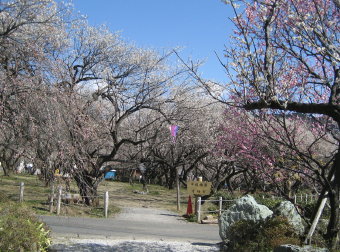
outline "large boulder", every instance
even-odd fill
[[[289,223],[294,229],[298,235],[302,235],[304,233],[305,229],[304,224],[303,226],[303,221],[301,217],[297,211],[293,203],[292,203],[288,201],[284,201],[280,203],[279,206],[274,209],[274,214],[278,216],[281,216],[286,217]]]
[[[235,201],[237,202],[226,211],[222,213],[219,219],[219,232],[221,239],[226,243],[229,239],[229,229],[231,225],[238,221],[243,220],[250,220],[256,222],[262,220],[264,220],[273,215],[273,212],[267,207],[263,205],[258,204],[252,196],[247,195]]]

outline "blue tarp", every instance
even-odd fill
[[[106,171],[104,178],[107,179],[114,179],[116,175],[116,170],[111,170],[107,172]]]

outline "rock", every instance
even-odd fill
[[[133,193],[138,194],[142,194],[143,195],[148,194],[148,191],[144,192],[146,191],[142,191],[134,190]]]
[[[300,247],[296,245],[284,244],[286,245],[280,245],[280,246],[275,248],[274,251],[275,252],[329,252],[329,250],[325,248],[318,248],[310,246],[306,246]]]
[[[229,229],[231,225],[238,221],[243,220],[250,220],[255,222],[261,220],[267,219],[267,218],[272,216],[273,212],[267,207],[263,205],[258,204],[252,196],[247,195],[235,201],[237,202],[227,210],[222,213],[219,219],[219,232],[221,239],[226,243],[229,239]]]
[[[215,219],[214,216],[210,215],[208,215],[203,219],[206,220],[211,220]]]
[[[292,245],[286,244],[288,245],[280,245],[280,246],[275,248],[274,251],[275,252],[299,252],[301,248],[302,247],[300,247],[296,245]]]
[[[297,211],[293,203],[292,203],[288,201],[282,201],[279,206],[274,210],[274,214],[278,216],[282,216],[287,218],[290,225],[292,225],[292,226],[298,235],[302,235],[304,233],[305,229],[304,224],[303,226],[303,221],[301,217]]]
[[[218,219],[214,219],[212,220],[201,220],[201,224],[218,224]]]
[[[204,224],[217,224],[218,222],[218,218],[217,220],[214,216],[210,215],[207,215],[202,221],[201,219],[201,223]]]

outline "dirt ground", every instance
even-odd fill
[[[109,196],[110,204],[121,208],[132,207],[155,208],[163,209],[173,211],[177,210],[176,190],[170,190],[166,188],[160,186],[152,185],[148,185],[148,193],[145,193],[141,184],[136,183],[132,185],[125,183],[114,181],[105,181],[100,184],[99,191],[99,195],[104,195],[105,190],[109,192]],[[181,190],[181,212],[185,213],[187,207],[187,203],[188,195],[186,190]]]

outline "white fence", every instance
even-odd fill
[[[293,197],[293,202],[294,204],[298,204],[301,203],[306,204],[314,202],[318,199],[319,195],[320,194],[300,194],[296,195],[296,193]],[[268,198],[270,198],[280,200],[286,200],[282,197],[272,196]],[[263,196],[261,197],[264,199],[267,197]]]
[[[213,202],[217,203],[218,201],[218,209],[216,210],[204,211],[202,209],[202,201],[201,197],[197,197],[197,202],[196,200],[197,207],[196,211],[197,217],[197,222],[201,224],[201,218],[202,214],[207,213],[216,213],[220,216],[222,212],[228,210],[225,208],[224,210],[223,207],[224,203],[228,202],[227,203],[228,208],[233,204],[236,199],[230,200],[225,200],[221,197],[219,197],[219,200],[203,200],[206,202]],[[296,204],[306,204],[316,202],[319,196],[318,194],[297,194],[299,195],[294,195],[293,199],[293,203]],[[286,200],[282,197],[278,197],[274,196],[268,197],[262,196],[263,199]]]
[[[197,197],[197,222],[200,223],[201,221],[201,214],[204,213],[218,213],[219,217],[221,215],[223,211],[226,211],[223,208],[223,202],[227,202],[230,203],[230,207],[232,205],[235,200],[223,200],[223,198],[221,197],[219,197],[219,200],[203,200],[206,202],[218,202],[218,206],[219,206],[218,210],[214,210],[206,211],[201,210],[202,202],[201,197]]]
[[[55,211],[57,215],[60,215],[61,209],[65,206],[70,206],[75,207],[81,203],[79,202],[85,198],[77,194],[63,193],[63,188],[59,185],[56,195],[54,191],[54,187],[52,187],[51,193],[49,196],[49,209],[50,213]],[[221,197],[217,200],[203,200],[206,202],[215,202],[216,205],[218,205],[218,209],[208,211],[202,210],[202,201],[201,197],[197,197],[196,202],[196,208],[197,222],[201,223],[201,218],[202,214],[209,213],[214,213],[219,215],[233,204],[236,199],[230,200],[226,200]],[[308,194],[300,194],[298,195],[294,195],[293,200],[293,204],[306,204],[314,202],[318,199],[319,195],[315,194],[312,195]],[[102,207],[103,215],[99,214],[102,216],[108,217],[109,203],[109,192],[106,191],[103,196],[99,196],[95,197],[99,206],[99,200],[102,199],[103,200]],[[24,202],[24,189],[25,187],[23,182],[20,183],[19,198],[19,202]],[[274,196],[268,197],[263,196],[263,199],[285,200],[281,197]],[[89,197],[92,199],[94,197]],[[224,206],[227,205],[227,207]]]
[[[53,185],[51,191],[52,192],[48,195],[49,211],[51,213],[56,212],[57,215],[60,215],[62,207],[69,206],[75,207],[79,206],[83,206],[82,201],[85,197],[78,195],[80,194],[72,194],[67,192],[63,192],[63,190],[62,186],[58,186],[57,191],[57,193],[55,193],[55,189]],[[109,203],[109,195],[108,191],[106,191],[103,196],[89,197],[89,198],[94,199],[97,201],[97,205],[99,205],[99,200],[103,197],[103,215],[106,219],[108,217]],[[23,202],[24,200],[24,190],[25,186],[23,182],[20,183],[19,192],[19,202]]]

